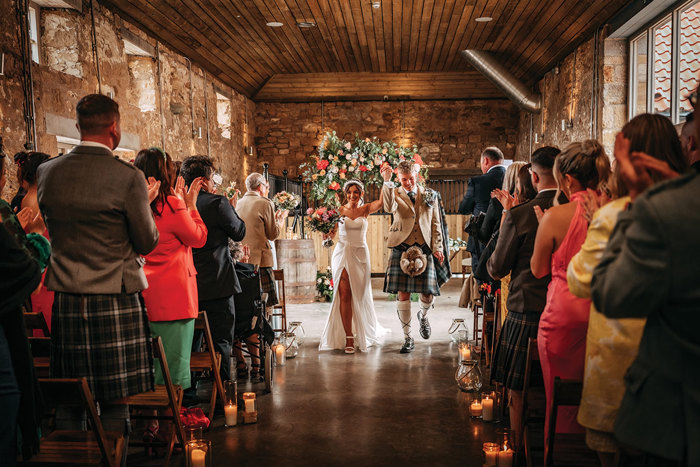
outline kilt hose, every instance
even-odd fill
[[[52,378],[76,378],[85,377],[96,400],[106,402],[153,390],[154,382],[152,348],[148,320],[141,293],[125,294],[98,294],[84,295],[56,292],[52,312],[50,374]]]
[[[425,271],[418,276],[412,277],[402,271],[400,265],[401,256],[411,245],[402,244],[393,248],[388,263],[383,290],[387,293],[395,293],[402,292],[426,294],[435,296],[439,296],[440,292],[436,270],[435,259],[427,245],[418,245],[426,255],[427,261],[427,265]]]

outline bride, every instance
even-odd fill
[[[368,215],[378,211],[382,205],[382,199],[366,204],[361,203],[365,188],[359,180],[348,180],[342,188],[347,202],[339,208],[339,212],[345,219],[329,234],[323,238],[332,238],[338,233],[338,242],[333,253],[331,264],[335,290],[328,319],[321,340],[319,350],[344,349],[347,354],[355,353],[355,347],[365,352],[369,346],[379,343],[379,338],[388,331],[379,325],[374,308],[371,287],[371,274],[369,252],[366,240]]]

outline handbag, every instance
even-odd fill
[[[495,250],[498,240],[499,234],[499,230],[496,230],[492,235],[482,252],[479,258],[479,262],[473,270],[473,274],[475,278],[483,282],[491,283],[498,282],[490,276],[487,269],[486,264],[492,254]]]

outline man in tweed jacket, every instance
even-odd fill
[[[410,353],[416,346],[411,336],[411,293],[420,293],[418,318],[420,323],[420,334],[425,339],[429,339],[431,330],[427,317],[427,312],[432,306],[434,296],[439,294],[439,288],[434,260],[444,262],[443,244],[439,206],[435,198],[425,197],[426,191],[416,183],[417,173],[413,164],[403,160],[397,167],[397,175],[401,186],[396,188],[391,180],[392,169],[386,165],[381,172],[385,182],[382,191],[384,211],[392,213],[394,223],[390,226],[387,244],[392,250],[385,278],[384,292],[398,294],[397,311],[404,332],[405,340],[400,353]],[[401,256],[409,247],[416,245],[423,251],[427,259],[426,269],[420,275],[412,276],[405,273],[400,266]]]

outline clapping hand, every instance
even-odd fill
[[[160,188],[161,182],[156,180],[154,177],[148,177],[147,182],[147,191],[149,204],[153,202],[157,198]]]
[[[597,192],[589,188],[582,196],[582,203],[584,210],[584,216],[590,224],[594,213],[601,207],[609,202],[607,194],[603,193],[599,195]]]
[[[197,210],[196,202],[204,181],[201,177],[195,178],[188,189],[186,189],[184,178],[180,176],[177,180],[174,190],[176,196],[185,202],[188,210]]]
[[[661,161],[641,152],[634,152],[630,153],[630,148],[631,142],[620,131],[616,138],[614,150],[614,155],[620,168],[620,173],[629,190],[632,201],[655,182],[652,178],[650,172],[656,173],[659,178],[666,179],[674,178],[680,176],[665,161]]]
[[[492,191],[492,195],[497,198],[505,210],[509,210],[518,205],[518,201],[515,197],[505,190],[500,189],[496,189]]]
[[[544,212],[540,206],[534,206],[533,209],[535,213],[538,223],[540,223],[544,215],[545,211]]]
[[[250,248],[247,244],[243,244],[241,248],[241,255],[240,262],[244,263],[248,263],[250,256]]]
[[[21,226],[26,233],[43,233],[45,226],[40,212],[34,212],[32,208],[26,207],[17,213],[17,218]]]

